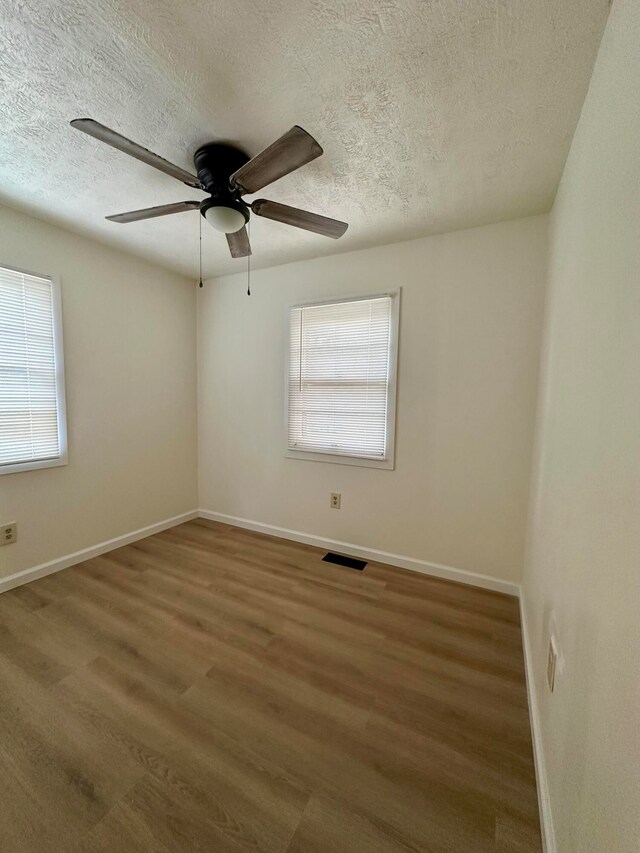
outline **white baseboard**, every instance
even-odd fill
[[[84,549],[16,573],[0,579],[0,593],[69,567],[76,564],[100,555],[198,517],[199,512],[195,510],[162,521]]]
[[[518,597],[521,588],[515,583],[461,569],[424,561],[417,559],[318,536],[246,519],[232,516],[200,508],[199,515],[203,518],[281,538],[287,539],[327,550],[338,551],[350,556],[391,565],[443,579],[454,581],[499,592]]]
[[[201,509],[182,514],[36,566],[0,579],[0,593],[74,565],[198,517],[204,518],[270,535],[295,541],[329,550],[336,550],[346,554],[368,560],[384,563],[439,578],[450,580],[519,597],[519,584],[468,571],[340,541]]]
[[[542,742],[542,737],[532,654],[531,643],[528,627],[525,603],[521,591],[520,602],[521,628],[525,667],[528,702],[536,775],[536,779],[543,846],[544,853],[556,853],[556,846],[547,773]]]

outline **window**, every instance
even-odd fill
[[[50,278],[7,268],[0,267],[0,474],[64,464],[67,459],[61,319],[59,284]]]
[[[287,418],[287,456],[387,468],[393,468],[393,439],[395,415],[395,386],[399,290],[390,294],[339,301],[293,306],[290,311]]]

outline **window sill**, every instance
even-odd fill
[[[47,468],[67,465],[68,461],[67,456],[65,455],[52,459],[40,460],[4,465],[0,465],[0,475]]]
[[[285,457],[305,461],[320,462],[361,467],[376,468],[386,470],[394,470],[394,458],[377,459],[309,451],[298,451],[287,448],[285,452]]]

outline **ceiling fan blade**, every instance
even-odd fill
[[[199,208],[201,203],[196,200],[186,201],[137,210],[115,215],[105,217],[107,220],[120,223],[128,223],[187,211]]]
[[[246,257],[252,254],[251,248],[246,227],[244,227],[238,231],[231,233],[227,233],[226,236],[232,258],[239,258]]]
[[[324,151],[317,141],[301,127],[295,126],[244,165],[231,176],[231,183],[243,193],[254,193],[281,177],[290,173],[321,155]]]
[[[111,129],[90,118],[73,119],[70,123],[72,127],[85,133],[181,181],[187,185],[202,190],[202,185],[197,177],[189,172],[173,164],[156,154],[130,140]]]
[[[342,236],[346,231],[348,227],[347,223],[303,210],[268,200],[258,199],[252,203],[251,210],[257,215],[336,239]]]

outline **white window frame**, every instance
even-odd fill
[[[63,335],[62,320],[61,288],[58,276],[19,268],[11,265],[0,263],[0,267],[13,272],[29,275],[50,281],[52,286],[52,314],[57,401],[57,419],[59,450],[58,456],[47,459],[27,461],[4,465],[0,465],[0,475],[9,474],[31,470],[62,466],[68,464],[68,450],[65,381]]]
[[[343,297],[313,299],[300,303],[293,303],[287,306],[286,317],[285,393],[284,436],[285,458],[389,470],[395,469],[395,437],[397,382],[401,287],[381,293],[369,293]],[[389,376],[387,406],[386,443],[384,457],[379,459],[343,454],[334,454],[329,451],[317,451],[295,450],[288,447],[289,407],[290,335],[290,313],[291,309],[359,301],[365,301],[383,297],[391,297],[391,327]]]

